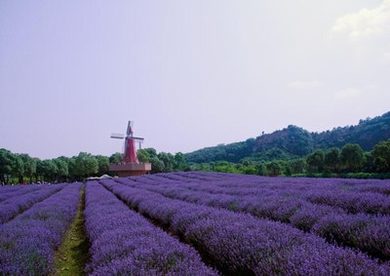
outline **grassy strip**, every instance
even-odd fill
[[[56,253],[54,264],[54,275],[85,275],[84,268],[88,260],[89,256],[88,250],[89,248],[89,243],[86,236],[84,224],[85,195],[85,189],[83,186],[80,193],[80,201],[77,213],[75,218],[67,232],[61,245]]]

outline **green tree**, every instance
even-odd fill
[[[122,162],[123,156],[122,154],[117,152],[117,153],[112,154],[109,158],[109,163],[114,164],[118,164]]]
[[[1,148],[0,151],[0,184],[6,184],[8,183],[8,179],[12,172],[12,166],[13,158],[13,154],[9,151],[3,148]]]
[[[216,161],[218,162],[213,162],[212,166],[213,168],[212,170],[214,171],[228,173],[239,173],[240,171],[240,166],[234,166],[236,165],[227,161]]]
[[[266,167],[267,175],[270,176],[278,176],[280,175],[282,171],[282,167],[281,166],[278,162],[274,161],[268,163],[266,163]]]
[[[306,163],[304,159],[295,159],[288,162],[290,163],[291,173],[294,174],[303,174],[305,171]]]
[[[258,163],[254,166],[256,166],[256,174],[261,176],[265,176],[267,173],[265,164],[263,162],[259,162],[261,163]]]
[[[340,150],[337,148],[331,148],[325,153],[324,160],[324,169],[328,172],[338,173],[340,166]]]
[[[376,171],[381,172],[387,173],[390,172],[390,139],[376,144],[372,152],[372,155],[374,164]]]
[[[191,170],[196,171],[211,171],[211,168],[209,163],[194,163],[189,166],[190,171]]]
[[[341,152],[340,157],[343,168],[346,172],[357,172],[362,169],[364,160],[364,157],[362,148],[357,144],[347,144],[342,148]]]
[[[258,169],[255,163],[251,161],[247,160],[243,160],[237,165],[241,165],[238,167],[239,166],[235,167],[241,172],[239,173],[248,174],[254,175],[258,173]]]
[[[38,182],[42,182],[44,181],[43,176],[43,161],[39,159],[37,159],[36,162],[37,165],[36,166],[35,181]]]
[[[169,172],[173,171],[174,163],[175,163],[174,156],[172,154],[163,152],[160,152],[157,156],[159,160],[161,160],[164,164],[164,172]]]
[[[324,161],[324,153],[322,150],[318,150],[312,153],[307,156],[306,161],[308,167],[308,171],[311,173],[316,173],[321,172],[323,171]]]
[[[98,162],[95,157],[88,153],[84,152],[80,152],[78,156],[75,159],[76,172],[76,176],[80,179],[95,175],[98,171]]]
[[[146,148],[144,149],[143,149],[148,155],[150,158],[157,157],[157,151],[153,148]]]
[[[160,160],[155,156],[150,159],[150,161],[152,168],[151,172],[153,173],[157,173],[164,172],[165,169],[164,162]]]
[[[254,165],[247,165],[249,166],[244,166],[242,169],[242,173],[246,174],[255,175],[258,173],[258,168]]]
[[[100,175],[100,176],[108,173],[109,171],[109,158],[105,156],[100,155],[96,155],[95,157],[98,163],[98,175]]]
[[[189,166],[186,161],[184,154],[180,153],[180,152],[173,155],[170,153],[161,152],[159,153],[153,148],[146,148],[144,149],[140,149],[137,151],[137,155],[140,162],[146,163],[148,162],[152,164],[152,173],[158,172],[162,172],[179,171],[189,170]]]
[[[67,160],[68,165],[69,179],[72,181],[78,180],[78,171],[76,165],[76,157],[74,156]]]
[[[28,177],[31,184],[33,181],[33,176],[35,175],[36,171],[37,162],[36,159],[30,157],[29,155],[25,154],[21,154],[20,157],[22,159],[24,168],[24,176]]]
[[[138,159],[141,163],[149,163],[150,161],[151,156],[149,155],[148,151],[147,151],[144,149],[140,149],[137,151],[137,155]]]
[[[14,154],[13,157],[11,168],[12,168],[12,174],[13,176],[18,178],[18,183],[24,183],[24,178],[25,168],[24,164],[23,159],[20,154]]]
[[[44,160],[37,163],[37,174],[41,176],[41,180],[43,181],[50,182],[56,181],[55,180],[57,176],[57,167],[54,161],[52,160]]]
[[[376,167],[374,162],[374,158],[371,152],[365,152],[364,155],[364,161],[362,170],[365,172],[367,172],[372,173],[376,171]]]
[[[174,155],[174,170],[179,171],[185,171],[189,169],[189,167],[184,154],[180,152],[179,152]]]
[[[286,176],[291,176],[292,174],[292,169],[290,163],[290,162],[282,160],[279,162],[282,168],[282,174]]]
[[[69,169],[67,159],[62,158],[64,157],[58,157],[60,158],[53,159],[53,161],[55,164],[57,168],[56,179],[58,181],[66,181],[69,176]]]

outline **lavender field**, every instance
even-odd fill
[[[82,215],[83,233],[88,243],[85,261],[79,264],[83,269],[77,274],[98,275],[390,275],[390,181],[372,180],[297,178],[274,178],[216,173],[179,172],[126,178],[116,178],[69,184],[19,186],[0,188],[0,275],[71,275],[68,270],[56,267],[59,247],[66,241],[68,232],[77,213]]]

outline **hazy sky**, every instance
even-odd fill
[[[238,141],[257,136],[263,131],[270,132],[294,124],[312,131],[321,131],[337,126],[356,124],[359,119],[379,115],[390,110],[390,0],[252,0],[239,0],[113,1],[0,0],[0,146],[15,152],[24,152],[36,157],[49,158],[61,155],[71,156],[81,151],[108,155],[121,150],[122,142],[108,138],[112,132],[124,132],[129,119],[135,120],[135,134],[145,137],[145,146],[171,152],[187,152],[207,146]]]

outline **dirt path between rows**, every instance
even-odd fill
[[[82,187],[80,194],[80,200],[77,213],[73,221],[65,235],[64,239],[61,245],[57,251],[55,256],[54,265],[54,271],[53,275],[85,275],[84,269],[87,262],[89,258],[89,242],[86,235],[84,223],[85,195],[85,187]]]

